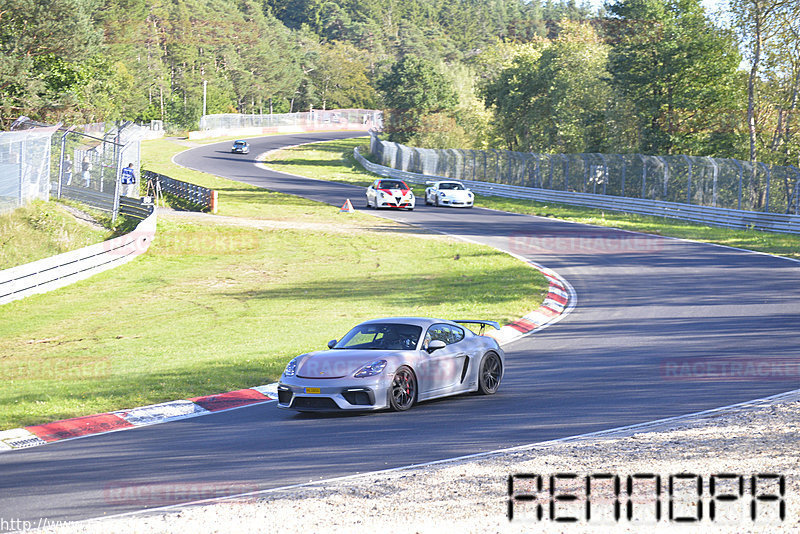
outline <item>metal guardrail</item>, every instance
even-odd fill
[[[156,229],[156,211],[150,206],[149,215],[141,221],[133,232],[107,241],[12,268],[0,271],[0,305],[35,294],[47,292],[65,286],[128,262],[147,250],[155,235]]]
[[[143,199],[136,199],[128,197],[120,197],[120,201],[119,208],[120,212],[128,217],[142,220],[148,218],[153,211],[154,207],[152,204],[145,204]]]
[[[103,211],[112,212],[114,205],[114,196],[113,192],[101,192],[88,188],[72,186],[62,186],[61,194],[62,198],[74,200]]]
[[[61,191],[62,197],[77,201],[92,207],[111,213],[113,213],[114,207],[114,194],[101,192],[91,189],[73,186],[62,186]],[[149,216],[152,211],[152,206],[143,203],[142,199],[121,196],[119,199],[119,212],[127,216],[138,219],[144,219]]]
[[[216,214],[217,206],[217,191],[201,186],[181,181],[152,171],[144,170],[142,173],[143,178],[147,183],[151,183],[156,191],[160,191],[192,203],[210,211]],[[147,190],[151,190],[150,185]]]
[[[717,226],[744,229],[751,229],[784,233],[800,234],[800,216],[719,208],[643,199],[596,194],[558,191],[469,180],[459,180],[474,192],[481,195],[533,200],[543,202],[553,202],[590,207],[594,208],[683,220]],[[414,183],[421,184],[434,180],[447,180],[451,178],[427,175],[394,169],[373,163],[365,159],[356,148],[353,155],[366,170],[382,176],[401,179]]]

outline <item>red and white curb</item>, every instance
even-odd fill
[[[505,345],[542,329],[561,320],[575,307],[577,299],[575,291],[569,283],[557,273],[532,261],[519,257],[518,258],[540,271],[549,281],[548,292],[541,306],[520,319],[502,327],[499,331],[490,331],[486,335],[495,338],[500,345]]]
[[[164,403],[124,410],[75,418],[0,432],[0,452],[10,450],[27,448],[54,442],[61,441],[184,419],[271,401],[277,399],[277,383],[252,388]]]
[[[218,394],[168,402],[125,410],[68,419],[40,425],[29,426],[0,432],[0,452],[33,447],[50,443],[168,422],[220,412],[277,400],[277,383]],[[520,319],[502,327],[499,331],[487,332],[502,345],[508,344],[554,323],[563,318],[575,306],[576,298],[575,293],[569,283],[556,273],[531,261],[518,257],[544,274],[550,283],[547,295],[541,306]]]

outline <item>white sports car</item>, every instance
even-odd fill
[[[374,181],[366,190],[366,203],[367,207],[381,208],[383,207],[402,208],[413,210],[415,206],[415,198],[413,193],[403,180],[395,179],[387,179],[383,178]]]
[[[438,182],[428,182],[428,187],[425,191],[425,204],[437,206],[460,206],[466,208],[471,208],[475,199],[475,195],[460,182],[453,180]]]
[[[473,207],[474,199],[474,194],[459,181],[448,181],[426,182],[430,186],[426,188],[425,197],[426,205],[445,206]]]
[[[291,360],[282,375],[278,387],[278,407],[302,411],[358,411],[388,409],[404,412],[417,402],[458,394],[472,392],[488,395],[497,392],[504,373],[504,353],[495,339],[474,333],[460,324],[480,324],[480,333],[487,326],[500,327],[495,321],[452,321],[429,318],[404,317],[370,320],[356,326],[342,338],[328,343],[329,350],[306,353]]]

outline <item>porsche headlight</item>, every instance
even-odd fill
[[[364,366],[359,369],[354,373],[354,377],[361,378],[373,376],[381,373],[385,368],[387,364],[387,360],[378,360],[370,363]]]
[[[297,358],[293,358],[287,365],[284,371],[284,376],[291,377],[296,375],[297,367],[298,363]]]

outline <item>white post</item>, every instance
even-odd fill
[[[207,113],[207,81],[203,79],[203,111],[202,115],[205,116]]]

